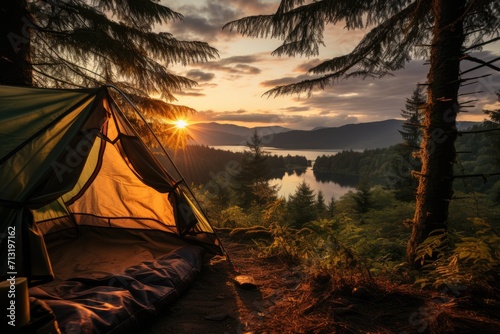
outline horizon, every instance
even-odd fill
[[[206,42],[219,50],[220,57],[205,63],[191,64],[187,66],[174,66],[169,69],[176,74],[185,76],[198,82],[198,86],[181,92],[175,92],[176,103],[194,108],[197,112],[188,122],[215,122],[249,127],[262,126],[279,126],[300,130],[309,130],[319,126],[331,127],[391,119],[398,119],[405,106],[406,98],[410,98],[417,84],[426,82],[428,67],[421,58],[407,62],[405,68],[381,79],[355,79],[343,80],[321,91],[313,91],[311,98],[305,94],[269,98],[261,96],[272,87],[308,78],[305,70],[324,60],[350,52],[367,30],[345,30],[342,25],[329,25],[324,37],[325,44],[317,57],[275,57],[270,54],[280,44],[280,40],[245,37],[223,30],[222,26],[230,21],[251,15],[268,14],[275,10],[280,1],[274,0],[251,2],[243,0],[230,1],[224,0],[209,1],[203,0],[188,0],[180,2],[175,0],[162,0],[166,5],[184,15],[184,20],[168,24],[165,28],[181,39],[193,39]],[[463,93],[468,93],[467,99],[477,99],[475,107],[458,115],[458,120],[481,122],[485,117],[483,109],[500,109],[500,104],[495,93],[500,90],[500,73],[484,68],[475,72],[474,77],[490,73],[489,77],[479,78],[476,84],[463,89]],[[500,40],[487,46],[474,56],[488,61],[500,56]],[[477,65],[464,62],[463,70]]]
[[[402,118],[399,119],[395,118],[389,118],[387,119],[383,119],[371,121],[363,122],[352,123],[348,123],[336,126],[322,126],[320,125],[314,128],[308,129],[301,129],[291,128],[285,127],[281,125],[255,125],[251,127],[244,123],[240,124],[225,122],[225,123],[214,121],[204,121],[190,122],[185,126],[187,130],[191,126],[199,124],[208,124],[229,125],[241,127],[249,129],[262,128],[278,127],[293,131],[311,131],[324,128],[337,128],[349,125],[365,124],[381,122],[394,120],[395,121],[406,121]],[[457,120],[457,124],[466,123],[481,123],[488,118],[485,117],[482,121]]]

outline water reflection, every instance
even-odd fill
[[[326,183],[333,182],[338,184],[343,187],[356,187],[359,181],[359,177],[352,175],[346,175],[333,172],[313,171],[315,178],[318,182]]]
[[[270,185],[278,185],[280,188],[278,195],[286,198],[294,194],[300,184],[304,181],[308,184],[317,196],[318,191],[322,191],[324,197],[327,202],[333,197],[338,199],[349,191],[354,191],[358,181],[356,177],[345,176],[335,173],[321,173],[313,172],[312,168],[310,167],[305,169],[294,171],[282,171],[282,177],[276,177],[270,180]]]
[[[309,185],[316,195],[321,190],[327,203],[333,197],[337,199],[349,191],[355,191],[358,182],[358,178],[354,176],[348,176],[330,172],[313,172],[312,166],[307,168],[294,170],[284,170],[274,171],[270,177],[270,184],[279,186],[280,188],[278,195],[287,198],[294,193],[299,185],[304,181]],[[327,155],[334,155],[342,150],[301,150],[279,149],[271,147],[264,147],[264,150],[273,155],[280,155],[285,156],[289,154],[293,156],[297,155],[306,157],[306,159],[313,162],[318,156]],[[235,152],[241,152],[246,148],[243,146],[211,146],[218,149],[228,150]]]

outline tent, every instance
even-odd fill
[[[205,254],[223,254],[222,246],[190,189],[170,159],[160,158],[159,153],[166,155],[165,149],[155,150],[149,149],[111,95],[122,92],[109,86],[92,89],[69,90],[0,86],[0,213],[1,221],[0,256],[0,274],[3,280],[22,277],[27,278],[32,315],[29,325],[36,326],[33,304],[39,305],[55,318],[59,330],[64,333],[78,327],[79,333],[114,332],[134,328],[143,313],[154,313],[170,302],[195,278]],[[145,123],[146,119],[134,108]],[[122,100],[129,101],[125,95],[121,95]]]

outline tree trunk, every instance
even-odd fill
[[[459,109],[458,99],[460,58],[462,53],[461,49],[464,41],[463,18],[465,7],[465,0],[433,0],[434,24],[430,60],[430,69],[428,75],[428,96],[424,114],[424,127],[420,150],[422,165],[417,192],[415,213],[413,223],[412,234],[407,246],[407,259],[418,268],[421,264],[422,257],[417,254],[417,247],[423,243],[431,234],[441,234],[444,240],[446,235],[449,204],[453,194],[453,167],[456,154],[454,144],[457,136],[456,123],[456,116]],[[432,260],[438,256],[438,251],[434,251],[431,256],[426,257]]]
[[[4,0],[0,6],[0,22],[2,22],[0,29],[0,84],[32,86],[32,70],[30,58],[30,30],[32,26],[26,0]]]

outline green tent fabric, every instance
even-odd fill
[[[43,236],[83,225],[110,228],[157,230],[167,232],[201,244],[216,253],[221,253],[221,246],[218,239],[206,218],[195,204],[181,179],[171,176],[140,138],[112,98],[107,87],[92,89],[66,90],[0,86],[0,177],[2,184],[0,191],[0,215],[2,219],[0,231],[4,237],[0,239],[1,257],[0,274],[3,280],[12,275],[28,277],[30,284],[34,285],[51,280],[54,276]]]

